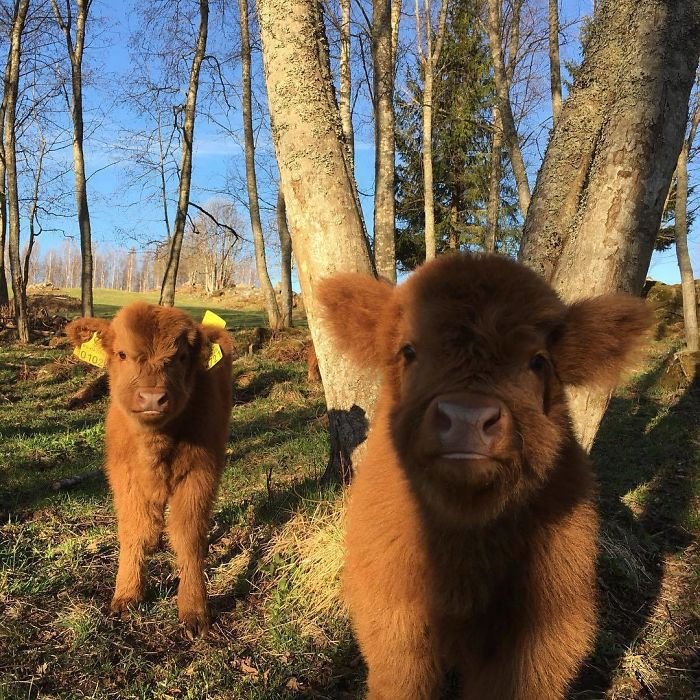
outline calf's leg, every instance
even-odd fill
[[[115,589],[110,609],[116,613],[121,613],[130,605],[143,600],[145,586],[146,554],[154,550],[158,543],[164,524],[163,515],[164,503],[149,500],[143,492],[134,487],[127,491],[125,485],[117,484],[114,488],[114,496],[118,522],[119,560]]]
[[[218,483],[218,475],[199,470],[189,473],[177,486],[170,500],[170,514],[168,524],[168,534],[175,553],[180,571],[180,579],[177,596],[179,619],[184,625],[186,633],[190,638],[206,635],[210,626],[205,579],[203,570],[207,547],[207,535],[210,512]]]

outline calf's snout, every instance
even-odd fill
[[[136,398],[137,407],[139,411],[152,411],[162,413],[167,409],[169,401],[168,393],[165,389],[159,388],[145,388],[138,390]]]
[[[504,404],[494,397],[472,393],[464,393],[457,395],[438,397],[433,405],[433,423],[438,439],[442,456],[448,458],[489,458],[510,429],[510,416]]]

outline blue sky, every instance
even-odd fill
[[[143,240],[156,240],[165,237],[159,202],[149,202],[137,191],[127,191],[127,164],[115,156],[114,147],[124,141],[123,129],[138,126],[139,119],[117,98],[105,97],[110,88],[132,72],[126,39],[142,20],[132,4],[126,13],[124,3],[114,0],[98,0],[94,7],[95,15],[101,17],[99,36],[88,50],[85,63],[97,67],[97,84],[86,89],[87,118],[98,125],[85,144],[93,237],[98,245],[126,247],[143,245]],[[217,192],[227,192],[230,197],[244,199],[243,168],[243,153],[240,143],[204,117],[199,117],[196,127],[192,192],[191,200],[203,204]],[[365,126],[356,130],[356,174],[368,229],[372,228],[372,197],[374,164],[371,127]],[[577,58],[579,54],[576,20],[591,11],[592,0],[563,0],[561,7],[561,25],[571,25],[562,44],[562,58]],[[654,253],[649,275],[667,282],[679,281],[674,248],[664,253]],[[271,145],[267,133],[262,131],[258,142],[263,198],[274,202],[274,194],[265,188],[264,170],[273,170]],[[526,153],[533,187],[546,136],[544,127],[537,142]],[[700,267],[699,233],[697,222],[691,234],[690,245],[696,276]],[[41,242],[42,249],[62,245],[63,238],[60,233],[47,234]],[[66,234],[76,238],[77,226],[72,218],[59,221]],[[549,106],[546,100],[535,118],[546,126]],[[279,274],[274,253],[270,259],[271,276],[276,279]],[[247,212],[240,206],[244,235],[248,233]],[[240,123],[239,114],[229,115],[234,126]],[[404,1],[405,11],[410,12],[414,8]],[[544,11],[547,2],[537,0]],[[403,23],[411,23],[413,18],[406,16]],[[231,102],[237,107],[239,103],[235,97]],[[235,22],[236,18],[230,15],[227,20]],[[259,63],[255,71],[260,75]],[[67,181],[72,184],[72,174]],[[366,105],[359,108],[366,111]]]

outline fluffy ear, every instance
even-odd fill
[[[94,333],[97,333],[102,346],[107,352],[111,352],[112,338],[113,335],[110,322],[103,319],[91,317],[83,317],[74,320],[67,324],[65,328],[65,332],[72,344],[77,347],[90,339]]]
[[[215,343],[220,346],[223,356],[232,356],[233,352],[233,343],[230,333],[224,328],[215,326],[198,324],[199,335],[201,339],[201,353],[202,359],[205,365],[207,364],[211,355],[212,345]]]
[[[378,331],[381,315],[394,291],[393,285],[365,274],[353,273],[340,273],[320,281],[315,291],[315,297],[322,326],[332,337],[337,348],[358,364],[373,366],[378,366],[382,359],[382,349]]]
[[[573,385],[593,385],[612,387],[617,382],[620,372],[634,363],[642,353],[644,342],[653,323],[653,313],[643,300],[626,295],[604,295],[574,303],[568,309],[563,325],[556,334],[551,349],[551,354],[558,376],[563,383]]]

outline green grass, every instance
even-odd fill
[[[172,555],[163,547],[149,563],[150,585],[146,603],[126,620],[114,620],[107,614],[116,568],[117,545],[114,512],[101,471],[105,400],[68,412],[64,402],[94,370],[73,360],[66,348],[0,346],[0,698],[222,698],[258,700],[362,697],[364,672],[340,607],[312,599],[326,584],[336,586],[339,524],[335,493],[321,492],[316,483],[327,459],[327,427],[322,390],[305,381],[306,367],[301,361],[279,362],[274,348],[304,338],[299,331],[258,354],[235,362],[235,397],[226,469],[212,518],[207,573],[215,622],[210,638],[189,643],[178,629]],[[593,451],[599,474],[603,539],[599,569],[601,624],[596,652],[570,697],[579,700],[689,700],[700,696],[700,554],[697,543],[700,530],[700,389],[674,377],[667,362],[678,342],[669,339],[656,342],[648,365],[615,395]],[[246,326],[261,322],[260,311],[240,310],[229,314],[206,300],[182,299],[195,316],[212,307],[234,326],[241,313]],[[97,291],[98,310],[106,315],[134,297]],[[80,474],[92,475],[72,488],[53,491],[53,482]],[[246,346],[248,331],[239,331],[240,344]]]
[[[251,327],[265,325],[265,314],[258,308],[253,307],[247,308],[243,303],[241,309],[233,309],[223,306],[220,298],[189,294],[178,292],[176,296],[175,305],[200,320],[205,310],[210,309],[226,320],[228,328]],[[127,304],[137,300],[153,303],[158,303],[159,293],[155,291],[140,293],[117,290],[96,288],[94,292],[94,312],[97,317],[112,318],[119,309]],[[75,288],[59,290],[63,294],[80,299],[80,290]]]

